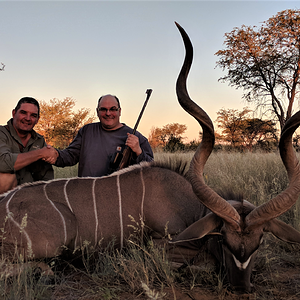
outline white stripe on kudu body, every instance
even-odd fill
[[[61,218],[63,224],[64,234],[64,243],[66,243],[67,239],[67,231],[65,219],[61,212],[59,210],[56,206],[50,199],[47,194],[46,190],[46,186],[48,185],[44,185],[43,188],[44,193],[46,198],[52,206],[58,213]]]
[[[69,208],[72,212],[73,213],[74,213],[69,201],[69,200],[66,189],[67,189],[67,186],[69,182],[71,179],[67,179],[69,180],[66,180],[64,187],[64,193],[65,199],[67,203]]]
[[[96,179],[93,180],[92,189],[92,196],[94,209],[95,219],[95,246],[97,245],[98,233],[98,226],[99,222],[98,217],[96,201],[95,188]]]
[[[141,167],[140,172],[141,178],[142,190],[142,194],[141,209],[141,222],[144,222],[144,209],[145,193],[145,183],[142,170],[143,170]]]
[[[121,193],[120,180],[120,176],[119,173],[116,177],[117,189],[118,192],[119,208],[120,226],[120,240],[121,248],[123,248],[123,234],[124,236],[123,230],[124,232],[123,225],[122,208],[122,202]]]
[[[33,253],[32,252],[32,242],[27,232],[23,226],[17,222],[15,220],[13,217],[13,213],[10,211],[9,206],[9,205],[11,201],[14,196],[20,189],[18,189],[13,193],[9,199],[6,204],[6,210],[7,216],[20,230],[20,232],[24,234],[26,238],[27,242],[27,246],[29,255],[30,257]],[[27,214],[27,213],[23,216],[25,217]]]

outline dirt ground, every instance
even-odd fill
[[[139,272],[133,273],[139,269],[135,263],[134,268],[127,272],[125,277],[120,273],[104,271],[99,272],[88,272],[68,263],[68,267],[61,270],[56,269],[53,278],[49,280],[50,277],[44,277],[45,281],[42,280],[43,276],[39,276],[38,281],[28,286],[25,279],[25,288],[20,290],[20,280],[14,281],[9,286],[8,281],[0,287],[0,299],[8,299],[75,300],[255,300],[263,300],[267,299],[274,300],[300,300],[300,245],[287,244],[272,237],[260,248],[252,274],[251,279],[253,290],[252,294],[238,295],[234,294],[228,289],[228,284],[216,269],[214,264],[201,265],[201,268],[189,267],[179,270],[173,267],[169,281],[159,273],[155,272],[155,280],[149,279],[149,287],[142,285]],[[32,296],[28,297],[31,291],[36,293]],[[111,266],[105,264],[105,269]],[[137,274],[131,278],[130,274]],[[20,297],[21,293],[25,296]]]
[[[191,282],[177,284],[176,282],[173,286],[167,286],[160,290],[161,287],[154,288],[152,295],[147,296],[145,291],[140,291],[130,292],[127,285],[118,285],[113,293],[108,292],[110,288],[101,287],[91,284],[90,278],[86,280],[82,275],[77,274],[72,278],[68,279],[73,281],[68,283],[67,288],[57,288],[49,299],[62,300],[72,300],[76,299],[93,300],[111,300],[115,299],[124,300],[147,300],[151,299],[162,300],[249,300],[259,299],[286,300],[296,300],[300,299],[300,264],[293,262],[293,255],[291,252],[291,256],[287,256],[287,260],[279,261],[275,260],[267,266],[261,271],[253,270],[252,282],[254,286],[252,294],[236,295],[228,291],[224,286],[219,289],[216,286],[210,285],[204,287],[202,283],[191,288]]]
[[[260,249],[252,275],[251,281],[253,285],[253,293],[244,295],[236,295],[227,290],[225,282],[220,284],[218,279],[203,280],[201,270],[195,278],[195,274],[191,276],[184,274],[180,282],[175,282],[171,285],[163,284],[159,284],[152,289],[150,294],[141,288],[138,290],[131,291],[127,283],[120,283],[113,286],[104,286],[91,282],[91,278],[86,278],[81,274],[74,274],[68,279],[68,283],[54,288],[51,299],[60,300],[78,299],[91,300],[99,299],[104,300],[147,300],[151,299],[162,300],[247,300],[257,299],[288,300],[296,300],[300,299],[300,245],[295,245],[287,244],[272,237],[261,249]]]

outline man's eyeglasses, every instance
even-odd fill
[[[114,107],[109,108],[109,109],[102,107],[96,109],[98,110],[98,111],[102,113],[107,113],[108,111],[112,113],[117,113],[115,112],[119,111],[120,108]]]

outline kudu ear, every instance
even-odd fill
[[[222,219],[213,213],[209,213],[209,214],[199,220],[195,222],[171,240],[169,243],[173,244],[183,242],[199,239],[200,239],[208,234],[215,229],[221,224],[222,220]]]
[[[264,231],[269,232],[270,232],[275,236],[280,239],[286,242],[293,243],[299,243],[300,245],[300,232],[295,229],[291,226],[279,220],[275,219],[273,219],[265,224],[265,226]]]

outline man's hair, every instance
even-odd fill
[[[24,97],[20,99],[17,104],[15,108],[15,112],[16,112],[20,109],[21,105],[21,104],[25,103],[29,103],[35,105],[38,109],[38,117],[40,114],[40,108],[39,104],[37,100],[31,97]]]
[[[118,98],[116,97],[118,96],[113,95],[109,95],[111,96],[115,98],[118,104],[118,108],[120,108],[120,102]],[[104,95],[100,97],[98,101],[98,106],[100,102],[103,97],[108,96],[108,95]]]

